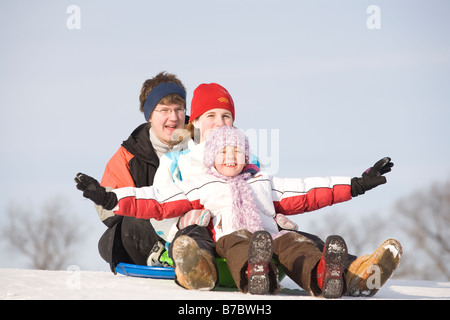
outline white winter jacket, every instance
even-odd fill
[[[216,241],[222,236],[233,232],[232,215],[232,206],[231,189],[226,181],[209,174],[202,174],[179,182],[166,185],[162,187],[124,188],[112,190],[118,197],[118,204],[113,210],[115,214],[147,219],[161,220],[178,217],[193,209],[209,209],[212,214],[212,223],[210,227]],[[260,172],[252,178],[247,181],[251,186],[256,204],[264,229],[273,234],[279,233],[275,217],[276,213],[291,215],[315,210],[351,199],[350,186],[350,177],[309,178],[303,179],[281,178],[273,177],[264,172]],[[170,242],[176,234],[164,234],[164,238]],[[154,224],[156,233],[165,232],[157,229]]]
[[[178,183],[185,179],[196,179],[201,175],[206,174],[206,169],[203,162],[205,143],[195,144],[193,140],[188,140],[188,149],[181,151],[172,152],[164,154],[160,159],[160,163],[154,177],[153,186],[159,188],[166,186],[168,184]],[[178,218],[186,212],[179,212],[179,214],[176,218],[172,218],[160,220],[154,219],[150,219],[151,223],[158,235],[166,241],[171,242],[177,231],[179,230],[177,226]],[[260,165],[256,157],[252,155],[249,163],[256,165],[259,169]],[[204,209],[210,209],[206,205]]]

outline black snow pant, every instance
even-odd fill
[[[215,250],[215,243],[210,232],[207,227],[203,227],[196,225],[191,225],[177,232],[174,238],[169,246],[169,257],[172,258],[172,250],[173,244],[178,237],[185,235],[190,237],[195,240],[200,249],[204,249],[206,251],[211,254],[212,257],[217,257]]]
[[[122,217],[124,218],[106,231],[101,238],[98,245],[100,256],[106,261],[110,263],[111,271],[115,273],[115,267],[120,262],[142,265],[147,265],[147,260],[155,244],[159,241],[164,242],[156,233],[148,219],[139,219],[131,217]]]

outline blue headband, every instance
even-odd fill
[[[175,83],[163,83],[156,86],[148,95],[144,104],[143,110],[146,121],[150,118],[151,113],[152,113],[156,106],[162,98],[170,94],[176,94],[180,96],[186,100],[186,93],[184,89],[180,86]]]

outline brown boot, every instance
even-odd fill
[[[374,295],[385,283],[391,276],[397,267],[401,259],[402,253],[402,248],[400,243],[394,239],[388,239],[381,244],[371,255],[366,255],[359,257],[351,263],[346,274],[347,295],[356,296],[365,296],[369,297]]]
[[[172,253],[175,266],[175,274],[177,283],[183,287],[190,290],[211,290],[215,287],[217,280],[217,271],[213,261],[214,257],[211,256],[206,250],[200,249],[196,241],[188,236],[184,235],[177,238],[173,244]]]

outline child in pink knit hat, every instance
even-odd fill
[[[349,256],[345,242],[340,236],[330,236],[320,247],[310,239],[298,232],[280,229],[275,219],[277,212],[286,215],[303,213],[348,200],[385,182],[384,173],[389,172],[392,165],[389,158],[382,159],[360,178],[338,177],[295,179],[285,179],[273,177],[262,171],[254,175],[243,169],[248,165],[249,151],[248,141],[243,132],[235,128],[224,126],[212,132],[206,141],[204,159],[207,173],[158,189],[154,187],[117,189],[106,193],[94,179],[79,173],[76,178],[77,186],[87,198],[119,215],[131,215],[139,218],[160,220],[179,216],[186,211],[206,209],[203,219],[208,227],[191,226],[180,231],[171,243],[169,254],[174,262],[176,282],[186,289],[213,289],[219,281],[215,256],[224,257],[239,291],[255,294],[274,294],[279,291],[278,274],[273,259],[280,264],[286,275],[311,295],[321,295],[327,298],[337,298],[345,293],[366,292],[367,282],[360,281],[365,271],[351,266],[355,263],[362,266],[369,258],[373,266],[380,261],[390,261],[388,270],[381,263],[382,273],[381,285],[390,277],[398,264],[401,256],[401,246],[395,239],[381,245],[372,256],[359,258]],[[392,253],[391,247],[397,248],[397,254]],[[372,288],[373,295],[379,288]]]

